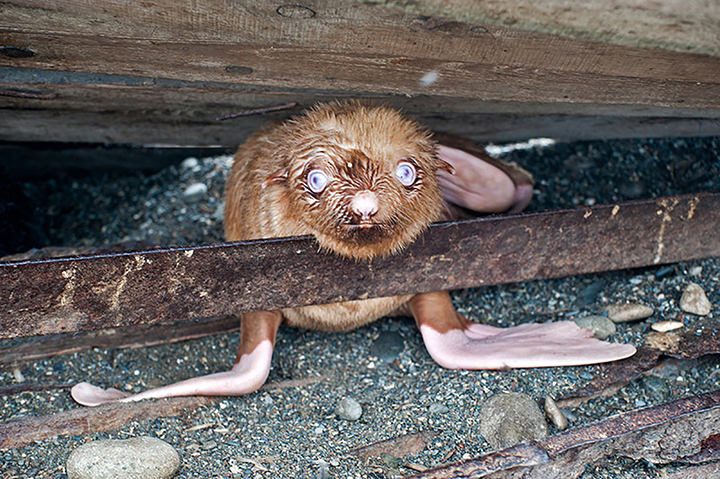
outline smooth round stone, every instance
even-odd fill
[[[659,332],[667,332],[682,328],[684,325],[684,323],[676,321],[660,321],[651,325],[652,330]]]
[[[439,403],[434,403],[430,405],[428,409],[430,413],[435,414],[444,414],[448,412],[449,412],[449,408],[443,404]]]
[[[689,283],[685,288],[680,301],[680,308],[684,311],[693,314],[704,316],[708,315],[710,313],[712,306],[705,292],[701,286],[696,283]]]
[[[193,183],[186,188],[183,193],[183,196],[188,203],[194,203],[200,201],[206,194],[208,190],[207,186],[202,183]]]
[[[607,317],[594,315],[580,318],[574,318],[573,321],[580,327],[592,331],[594,337],[601,340],[607,339],[610,336],[615,333],[617,329],[614,322]]]
[[[480,418],[481,422],[480,433],[494,449],[504,449],[524,441],[540,439],[548,435],[547,425],[542,412],[533,399],[523,393],[503,393],[492,396],[482,407]]]
[[[123,440],[100,440],[84,444],[73,451],[67,460],[66,469],[67,476],[71,479],[160,479],[172,477],[180,467],[180,457],[173,447],[160,439],[144,436]]]
[[[568,424],[568,420],[552,398],[550,396],[546,396],[544,406],[546,415],[557,428],[557,429],[561,431],[567,428]]]
[[[344,397],[338,404],[335,410],[335,414],[339,417],[346,420],[351,421],[358,420],[361,416],[363,411],[361,405],[354,398]]]
[[[608,318],[615,323],[628,322],[647,318],[653,315],[654,311],[651,307],[635,303],[621,303],[611,305],[606,308],[608,314]]]
[[[193,157],[189,157],[187,158],[181,162],[181,168],[186,169],[194,169],[198,167],[199,166],[199,162],[197,158]]]

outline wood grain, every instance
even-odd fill
[[[560,34],[545,33],[522,22],[515,29],[502,25],[509,22],[464,0],[447,3],[426,0],[399,8],[346,0],[314,0],[299,4],[242,0],[229,3],[153,0],[141,4],[117,1],[87,2],[13,0],[0,6],[0,46],[13,48],[0,56],[0,106],[4,111],[0,139],[15,141],[68,141],[145,144],[238,144],[238,132],[260,126],[257,117],[223,126],[209,119],[242,110],[295,102],[302,106],[329,99],[360,96],[390,101],[427,120],[433,128],[453,131],[479,139],[505,140],[541,134],[559,135],[566,126],[540,116],[523,120],[519,126],[500,120],[507,128],[528,130],[521,136],[491,130],[498,118],[483,119],[481,114],[552,114],[611,117],[604,121],[588,120],[568,136],[588,139],[601,123],[615,123],[615,117],[644,117],[622,125],[635,135],[657,136],[666,126],[651,131],[646,120],[654,117],[708,119],[712,122],[664,120],[679,135],[718,134],[714,120],[720,117],[720,59],[711,46],[700,50],[711,54],[675,51],[666,45],[683,45],[696,40],[674,36],[649,48],[605,41],[614,35],[578,33],[571,26],[559,28]],[[687,22],[703,32],[718,21],[717,9],[707,9],[707,20],[697,21],[696,9],[670,8],[664,3],[663,15],[688,32]],[[563,6],[558,12],[576,11],[585,16],[603,7],[596,2],[584,7]],[[447,128],[437,127],[437,114],[453,117]],[[653,29],[645,24],[638,26],[639,37]],[[475,134],[455,127],[472,123]],[[435,81],[422,81],[429,71],[437,75]],[[629,10],[628,4],[615,0],[614,7]],[[551,9],[538,16],[550,23]],[[623,135],[600,129],[595,135]],[[643,2],[636,10],[651,11]]]

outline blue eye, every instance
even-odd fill
[[[416,178],[416,172],[415,168],[411,163],[405,162],[400,162],[397,167],[395,171],[395,175],[401,183],[405,186],[411,186],[415,182]]]
[[[308,173],[307,178],[307,184],[310,190],[314,193],[320,193],[324,190],[327,185],[328,181],[328,177],[323,171],[319,170],[313,170]]]

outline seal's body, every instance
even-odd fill
[[[490,211],[523,209],[532,195],[532,177],[521,169],[496,161],[468,141],[459,141],[459,149],[446,145],[457,137],[433,135],[414,121],[387,107],[351,102],[317,106],[305,115],[258,132],[239,148],[226,188],[225,228],[228,241],[302,235],[313,235],[323,250],[361,261],[392,254],[412,243],[430,224],[453,210],[446,200],[466,208]],[[507,329],[474,323],[457,314],[446,291],[242,314],[241,337],[236,363],[230,371],[198,377],[131,396],[115,389],[104,390],[83,382],[72,388],[73,397],[84,405],[97,405],[105,402],[192,395],[244,395],[261,387],[269,373],[277,329],[281,323],[291,326],[331,331],[355,328],[389,314],[400,312],[414,316],[429,354],[443,367],[459,369],[489,369],[581,365],[626,358],[635,352],[634,346],[601,342],[571,322],[525,324]],[[501,176],[488,179],[488,170],[498,168]],[[495,201],[505,189],[507,200]]]

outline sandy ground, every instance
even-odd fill
[[[545,396],[562,397],[595,377],[595,366],[493,372],[451,371],[440,368],[429,358],[414,323],[406,317],[383,320],[349,333],[331,334],[281,328],[269,381],[328,376],[321,381],[303,387],[266,391],[221,401],[177,417],[136,422],[109,433],[51,439],[17,450],[0,452],[0,478],[61,478],[69,452],[89,440],[151,435],[169,442],[180,454],[183,462],[177,477],[300,477],[371,478],[400,477],[414,472],[408,465],[434,466],[483,454],[491,448],[478,432],[481,406],[491,395],[505,391],[524,392],[541,404]],[[150,176],[103,174],[55,178],[23,185],[43,219],[49,245],[99,245],[135,239],[159,245],[221,242],[222,184],[230,161],[229,157],[188,161]],[[558,144],[505,154],[534,173],[538,180],[533,211],[701,191],[720,190],[720,138],[667,140],[633,140]],[[703,318],[683,313],[677,305],[683,288],[691,280],[704,287],[717,313],[720,306],[720,260],[714,259],[665,266],[458,291],[453,294],[458,310],[474,320],[502,326],[532,321],[552,321],[600,313],[610,303],[632,301],[650,305],[656,313],[648,320],[620,325],[610,340],[641,344],[653,321],[682,320],[687,328],[701,327]],[[0,371],[0,386],[28,383],[72,383],[83,380],[134,391],[230,367],[238,340],[237,334],[227,334],[183,343],[135,350],[91,350]],[[619,413],[720,388],[717,360],[705,361],[689,361],[668,373],[635,381],[612,397],[593,400],[567,412],[572,428]],[[37,393],[25,393],[0,398],[2,420],[78,408],[66,389]],[[380,457],[363,460],[347,453],[353,448],[425,429],[439,433],[422,452],[394,461]],[[653,464],[618,457],[588,466],[583,477],[659,477],[682,466]],[[360,402],[364,412],[358,421],[343,420],[333,413],[338,402],[348,396]],[[200,198],[188,198],[182,194],[195,182],[209,187]]]

